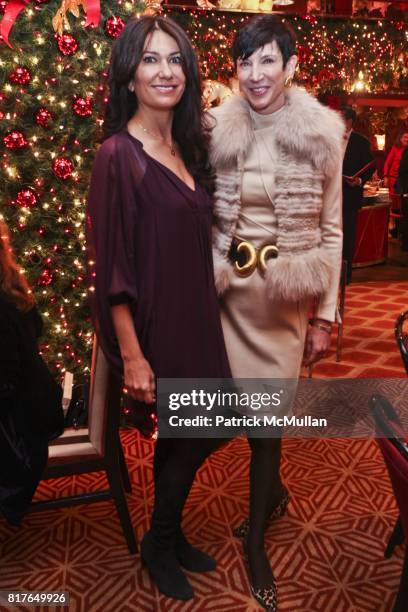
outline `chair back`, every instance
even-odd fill
[[[96,336],[94,336],[92,359],[89,403],[88,418],[88,427],[89,439],[93,446],[100,455],[104,456],[108,449],[106,448],[113,441],[113,437],[118,429],[120,417],[120,406],[121,388],[120,381],[113,376],[106,358],[97,340]]]
[[[109,367],[106,359],[98,343],[96,336],[94,336],[91,366],[91,371],[89,395],[88,422],[88,433],[90,441],[94,447],[102,457],[105,453],[105,438],[107,414],[107,404],[106,400],[109,374]]]
[[[408,310],[400,315],[397,319],[395,326],[395,335],[396,339],[401,355],[407,373],[408,375]]]
[[[395,497],[399,508],[402,525],[404,533],[405,541],[408,545],[408,438],[403,429],[397,414],[388,400],[384,396],[376,395],[371,398],[371,406],[376,425],[377,441],[384,458],[389,474]]]

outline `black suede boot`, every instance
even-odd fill
[[[216,569],[216,561],[209,555],[190,544],[180,529],[176,537],[176,544],[175,548],[176,556],[181,566],[188,571],[195,572],[208,572]]]
[[[154,467],[155,487],[155,498],[150,531],[145,536],[141,545],[142,559],[147,566],[153,579],[161,592],[169,597],[185,600],[192,598],[194,593],[192,588],[181,568],[181,564],[191,571],[209,571],[215,567],[215,562],[204,553],[191,546],[182,534],[180,527],[183,509],[197,470],[209,454],[223,443],[223,440],[210,439],[198,440],[188,439],[168,440],[159,438],[156,447]]]
[[[141,556],[142,562],[147,568],[153,580],[161,593],[171,598],[183,600],[188,600],[194,597],[194,591],[183,572],[177,559],[174,550],[170,548],[162,548],[158,544],[150,531],[145,534],[141,543]]]
[[[147,567],[153,580],[161,593],[171,598],[183,600],[191,599],[194,595],[193,589],[183,572],[176,554],[176,541],[180,528],[181,517],[186,495],[185,470],[174,464],[177,456],[173,440],[159,439],[157,443],[154,463],[155,495],[150,531],[145,534],[141,544],[141,553],[142,561]],[[186,482],[190,483],[191,475]]]

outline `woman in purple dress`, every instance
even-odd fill
[[[98,151],[93,170],[89,197],[88,244],[94,264],[91,272],[94,282],[92,305],[94,321],[101,346],[115,371],[123,376],[125,389],[133,399],[148,405],[155,403],[155,378],[221,378],[231,376],[225,350],[213,277],[211,245],[212,202],[207,190],[212,183],[201,106],[201,89],[198,66],[190,41],[180,27],[169,18],[146,17],[129,22],[111,51],[110,92],[105,124],[108,137]],[[141,543],[142,558],[161,592],[171,597],[185,599],[193,598],[193,590],[181,568],[199,572],[215,569],[215,560],[189,544],[180,528],[182,511],[197,470],[209,453],[220,445],[220,440],[161,439],[156,442],[154,462],[155,498],[151,527]]]

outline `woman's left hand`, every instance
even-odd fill
[[[304,354],[302,364],[303,366],[307,367],[318,361],[325,356],[330,346],[331,340],[330,334],[312,325],[310,325],[307,333]]]

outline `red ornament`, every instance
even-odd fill
[[[32,207],[36,205],[38,200],[37,195],[34,191],[28,188],[23,190],[19,191],[17,197],[17,202],[19,206],[28,208]]]
[[[37,124],[45,128],[49,128],[49,121],[53,118],[51,113],[47,108],[43,107],[42,107],[37,110],[37,111],[35,115],[35,120]]]
[[[71,177],[73,172],[74,167],[72,162],[69,158],[59,157],[54,160],[52,165],[52,169],[57,177],[63,180],[65,180]]]
[[[92,102],[91,98],[81,98],[79,97],[74,100],[72,107],[75,114],[81,117],[87,117],[92,115]]]
[[[78,43],[72,35],[68,34],[64,34],[58,38],[58,46],[61,53],[66,56],[74,55],[78,48]]]
[[[112,39],[118,38],[125,25],[122,19],[116,16],[112,16],[107,19],[104,26],[106,34]]]
[[[7,0],[0,0],[0,14],[3,14],[7,5]]]
[[[53,276],[52,275],[48,269],[44,269],[37,281],[37,284],[41,286],[47,286],[51,284],[53,280]]]
[[[20,149],[28,145],[28,143],[25,138],[23,134],[18,131],[14,130],[6,135],[3,139],[5,146],[9,149],[14,149],[12,150]]]
[[[34,181],[35,186],[41,189],[44,187],[45,182],[43,178],[41,177],[37,178]]]
[[[22,66],[16,68],[10,73],[9,78],[11,82],[23,85],[27,85],[31,80],[31,74],[27,68],[25,67],[20,67]]]
[[[317,76],[317,81],[319,84],[323,81],[326,80],[330,80],[336,77],[335,76],[335,75],[327,69],[323,68],[324,69],[320,70]]]

